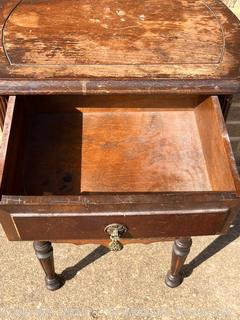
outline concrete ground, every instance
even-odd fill
[[[2,230],[0,230],[1,284],[0,307],[0,320],[23,319],[54,319],[58,320],[93,319],[146,319],[150,320],[155,319],[169,320],[174,319],[202,319],[206,320],[215,319],[240,320],[240,305],[239,301],[240,291],[239,263],[240,245],[240,215],[229,234],[224,236],[194,237],[192,249],[187,261],[193,271],[180,287],[173,289],[168,288],[164,283],[165,272],[169,269],[172,242],[155,243],[146,245],[138,244],[126,245],[120,253],[107,252],[103,247],[95,245],[87,245],[77,246],[69,244],[54,244],[56,271],[61,274],[65,280],[65,285],[57,291],[51,292],[45,289],[43,273],[33,251],[31,242],[8,242]]]

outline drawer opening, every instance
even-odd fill
[[[2,158],[2,172],[1,195],[47,196],[56,195],[78,195],[86,193],[185,192],[222,191],[235,191],[238,186],[238,176],[217,97],[151,95],[147,96],[113,95],[104,96],[28,96],[10,97],[3,137]]]

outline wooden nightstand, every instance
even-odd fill
[[[47,289],[54,290],[61,286],[61,279],[55,274],[51,242],[96,243],[110,244],[112,250],[120,250],[124,243],[147,242],[175,239],[171,267],[166,278],[166,284],[171,287],[177,287],[183,280],[182,267],[190,249],[192,236],[226,233],[240,206],[240,183],[217,95],[240,92],[240,26],[238,21],[226,6],[215,0],[200,1],[190,0],[102,1],[56,0],[47,1],[37,0],[6,1],[1,0],[0,95],[10,95],[7,108],[1,152],[1,185],[0,220],[9,240],[25,240],[34,241],[34,248],[46,275]]]

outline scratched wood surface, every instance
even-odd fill
[[[212,189],[210,184],[194,113],[191,109],[173,111],[170,107],[168,110],[157,109],[147,112],[141,109],[137,111],[132,109],[128,110],[121,109],[117,111],[107,112],[100,110],[83,113],[83,140],[81,185],[82,191],[105,192],[144,192],[177,191],[207,191]]]
[[[223,141],[223,135],[220,124],[222,120],[217,118],[217,113],[220,108],[219,103],[212,98],[208,98],[201,103],[188,104],[185,100],[185,108],[179,108],[175,100],[169,101],[168,108],[143,108],[135,109],[122,108],[105,110],[100,108],[96,109],[82,109],[83,115],[82,137],[81,186],[81,192],[125,192],[202,191],[211,191],[234,190],[235,187]],[[125,105],[129,103],[126,98]],[[148,107],[152,105],[148,101]]]
[[[84,1],[70,0],[31,1],[27,0],[0,0],[1,10],[0,23],[2,31],[1,35],[0,64],[0,92],[10,93],[43,92],[47,93],[66,92],[100,92],[136,90],[169,91],[175,87],[175,91],[194,90],[212,92],[232,92],[240,90],[239,62],[240,58],[240,25],[237,19],[223,3],[215,0],[179,0],[167,1],[147,0],[143,2],[119,0]],[[133,80],[126,86],[124,80]]]
[[[57,66],[74,65],[137,65],[188,64],[220,64],[224,52],[223,29],[205,3],[194,0],[195,4],[190,1],[176,1],[172,3],[153,0],[148,0],[147,2],[118,0],[119,1],[102,1],[95,0],[77,1],[73,0],[51,1],[51,6],[45,1],[30,1],[24,0],[16,8],[7,20],[4,29],[4,49],[8,60],[11,65],[52,65]],[[186,55],[184,46],[187,46],[188,54]],[[206,25],[209,30],[206,34]]]

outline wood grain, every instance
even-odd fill
[[[5,117],[7,108],[7,104],[8,100],[7,97],[3,96],[0,96],[0,131],[4,130],[3,129]],[[0,140],[1,142],[1,138],[0,136]]]
[[[218,117],[219,104],[214,103],[214,99],[196,96],[175,96],[161,95],[149,96],[99,96],[43,97],[45,96],[17,97],[17,111],[21,118],[13,114],[12,132],[9,139],[10,143],[6,157],[6,168],[3,175],[2,192],[9,195],[78,195],[84,192],[132,192],[234,191],[238,189],[238,177],[233,168],[234,164],[223,131],[223,119]],[[16,134],[19,141],[16,148]]]
[[[83,114],[83,137],[82,160],[81,190],[89,192],[127,192],[182,191],[206,191],[212,189],[209,181],[194,113],[191,109],[180,111],[169,109],[167,110],[156,109],[158,110],[145,112],[141,109],[137,111],[133,109],[126,111],[122,109],[115,112],[111,110],[103,113],[101,109],[96,112],[89,111]]]
[[[147,0],[143,4],[137,1],[108,0],[80,2],[76,0],[52,0],[47,2],[42,0],[33,1],[27,0],[1,0],[0,26],[2,30],[0,56],[0,93],[7,94],[27,93],[26,91],[33,93],[81,93],[138,92],[142,90],[146,92],[188,92],[198,90],[205,93],[231,93],[240,91],[239,62],[240,58],[239,47],[239,40],[240,25],[237,19],[224,4],[215,0],[182,0],[166,1]]]
[[[237,177],[223,127],[223,118],[219,117],[220,107],[215,98],[201,96],[147,95],[110,95],[108,96],[20,96],[15,99],[11,97],[4,130],[5,151],[2,155],[2,170],[0,216],[5,232],[11,240],[47,240],[80,242],[89,241],[103,242],[107,239],[104,229],[107,224],[117,222],[126,225],[129,231],[125,239],[141,239],[146,242],[165,237],[213,234],[226,232],[238,209],[240,201],[237,192]],[[206,133],[218,139],[218,147],[214,154],[207,142],[203,145]],[[109,178],[104,167],[107,163],[114,174]],[[113,156],[106,155],[101,159],[102,153],[113,149]],[[214,166],[219,170],[211,170],[209,163]],[[179,179],[174,178],[172,173],[178,173]],[[103,184],[103,189],[99,190],[99,183]],[[155,155],[160,155],[154,164]],[[100,153],[96,152],[100,145]],[[139,163],[143,167],[139,171]],[[207,118],[205,124],[202,118]]]
[[[62,215],[59,217],[50,216],[44,217],[44,214],[39,216],[29,216],[22,214],[12,214],[12,217],[22,240],[36,240],[47,239],[51,240],[78,239],[91,239],[94,243],[94,239],[109,239],[109,236],[104,232],[104,228],[109,224],[114,222],[126,225],[128,229],[126,234],[123,235],[123,238],[132,239],[185,236],[188,235],[200,235],[215,234],[221,231],[230,212],[228,209],[219,209],[211,212],[200,211],[196,213],[192,212],[178,212],[165,213],[160,210],[156,212],[151,211],[151,216],[147,213],[141,211],[128,213],[121,212],[116,216],[107,211],[105,213],[96,215],[93,212],[87,215]]]
[[[195,109],[193,104],[180,111],[174,108],[174,104],[169,103],[169,108],[141,109],[103,109],[83,110],[83,135],[82,158],[81,192],[122,192],[187,191],[205,191],[209,190],[220,191],[236,190],[231,170],[230,157],[229,160],[224,146],[223,125],[223,119],[218,119],[217,110],[221,108],[210,98],[200,103]],[[159,99],[159,108],[161,105],[161,99]],[[149,108],[151,103],[149,99]]]
[[[11,236],[11,240],[28,239],[53,239],[57,241],[86,242],[97,243],[106,242],[107,236],[103,229],[108,224],[114,222],[124,223],[130,230],[123,239],[134,241],[153,242],[155,236],[155,241],[163,236],[167,238],[182,234],[213,234],[226,232],[238,211],[240,200],[234,193],[204,192],[174,193],[167,193],[91,194],[76,196],[3,196],[0,204],[3,222],[10,218],[14,223],[14,227],[18,232],[18,236]]]
[[[100,2],[96,0],[87,0],[83,2],[74,0],[53,0],[49,2],[22,0],[9,17],[4,28],[4,48],[11,65],[25,64],[30,65],[78,65],[135,65],[176,64],[217,64],[221,62],[225,46],[222,27],[215,15],[203,1],[185,1],[176,0],[170,5],[167,1],[148,0],[144,3],[136,0],[130,1],[120,0],[116,1],[106,0]],[[187,46],[188,54],[182,49]],[[50,37],[54,33],[54,38]]]
[[[211,97],[207,99],[202,103],[195,109],[195,113],[200,134],[200,138],[202,142],[202,146],[209,174],[209,176],[213,190],[216,191],[227,186],[231,189],[234,189],[234,176],[231,174],[229,174],[231,165],[227,152],[224,145],[224,140],[227,133],[223,131],[224,125],[224,121],[219,121],[218,110],[220,110],[220,106],[218,100]]]

